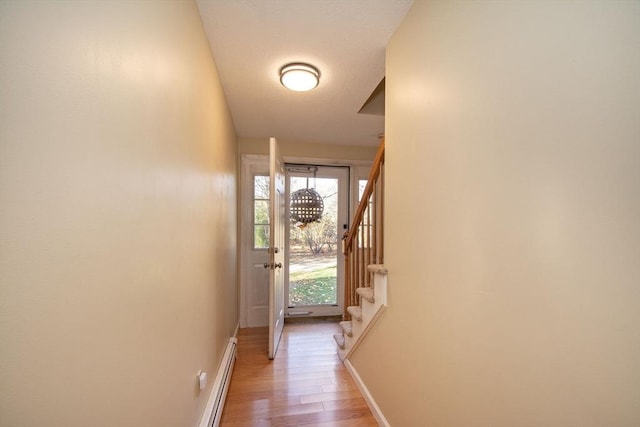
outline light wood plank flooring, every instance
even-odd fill
[[[333,335],[339,332],[339,324],[331,322],[314,323],[286,324],[276,358],[271,362],[267,357],[267,328],[249,328],[239,330],[237,358],[221,422],[222,426],[278,427],[283,426],[318,426],[353,427],[378,426],[354,382],[337,356]]]

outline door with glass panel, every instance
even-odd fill
[[[344,265],[341,249],[341,239],[348,223],[348,191],[349,169],[345,167],[335,167],[300,165],[287,165],[287,210],[289,214],[289,224],[286,237],[288,242],[285,269],[286,280],[285,294],[288,317],[321,316],[338,315],[342,314],[343,300],[343,275]],[[295,214],[295,205],[292,213],[291,200],[293,195],[295,204],[296,191],[311,189],[321,198],[322,214],[318,220],[307,223]]]
[[[270,241],[269,252],[269,262],[264,264],[265,268],[270,270],[269,289],[269,332],[268,355],[269,359],[274,359],[277,351],[283,329],[285,313],[284,296],[285,278],[282,270],[285,262],[286,243],[285,239],[286,209],[285,177],[284,162],[281,156],[278,143],[275,138],[270,138],[270,161],[269,236]]]

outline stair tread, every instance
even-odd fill
[[[360,287],[356,289],[356,293],[359,295],[364,299],[371,303],[374,303],[375,301],[373,288],[369,287]]]
[[[382,275],[387,275],[388,273],[387,267],[383,264],[373,264],[367,266],[367,270],[372,273]]]
[[[361,321],[362,319],[362,311],[361,307],[357,306],[348,306],[347,310],[355,320]]]
[[[340,349],[344,349],[345,347],[345,343],[344,336],[340,334],[336,334],[334,335],[333,336],[335,341]]]
[[[345,334],[350,337],[352,336],[352,322],[350,321],[343,321],[339,323]]]

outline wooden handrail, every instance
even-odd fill
[[[384,163],[385,142],[383,138],[378,150],[368,177],[367,185],[366,185],[361,199],[357,209],[354,215],[354,220],[349,231],[344,235],[345,243],[345,252],[349,249],[353,243],[355,234],[359,228],[358,219],[362,220],[365,211],[368,206],[368,201],[372,194],[375,185],[381,172],[381,168]]]
[[[359,305],[359,297],[356,291],[357,288],[371,286],[371,276],[366,267],[371,264],[383,264],[383,249],[384,235],[383,231],[384,175],[385,144],[383,139],[376,155],[361,199],[352,221],[351,227],[345,234],[343,238],[343,251],[345,259],[345,309],[343,317],[347,321],[350,317],[346,307]]]

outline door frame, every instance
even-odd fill
[[[238,246],[237,251],[239,260],[238,265],[238,303],[240,328],[263,326],[268,326],[268,306],[266,306],[264,322],[260,324],[249,324],[249,312],[250,292],[249,284],[250,276],[246,270],[254,267],[249,264],[249,251],[253,250],[253,205],[253,174],[269,175],[269,154],[257,154],[249,153],[240,155],[240,170],[238,188]],[[348,166],[350,170],[349,216],[357,209],[358,182],[361,179],[367,179],[373,161],[352,160],[283,156],[285,163],[334,166]]]
[[[344,165],[297,164],[286,163],[287,172],[286,177],[286,192],[287,196],[291,193],[290,186],[291,169],[308,167],[317,169],[317,178],[324,178],[337,179],[339,192],[338,209],[336,253],[337,263],[337,304],[333,305],[322,304],[296,307],[288,306],[290,254],[290,223],[285,227],[286,259],[284,272],[285,276],[285,297],[286,317],[333,316],[342,314],[344,309],[344,264],[341,249],[341,238],[344,231],[342,224],[349,226],[349,218],[351,209],[350,202],[351,196],[350,179],[351,173],[350,166]],[[290,206],[290,197],[286,198],[286,211],[289,212]],[[292,176],[307,176],[301,173],[296,174]],[[310,176],[310,180],[315,179]],[[346,191],[346,194],[340,192]]]

